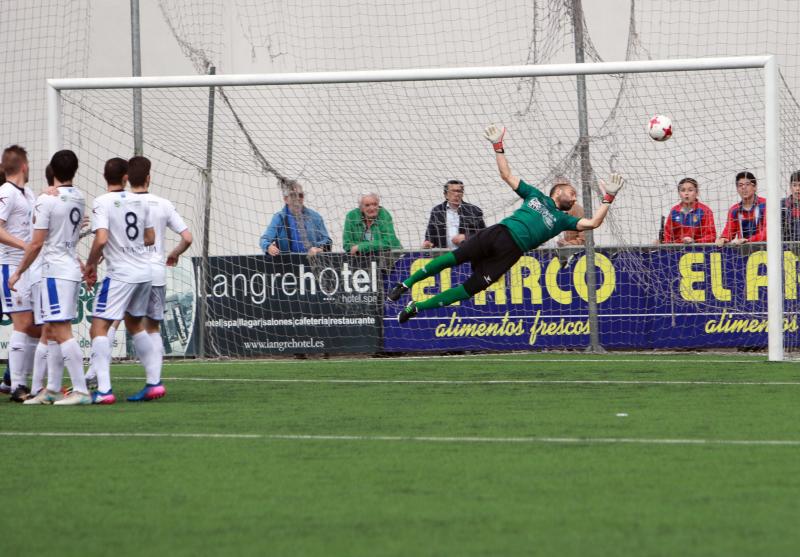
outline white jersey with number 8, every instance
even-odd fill
[[[151,281],[150,253],[144,242],[144,228],[152,228],[147,202],[143,196],[124,191],[107,193],[95,199],[93,207],[92,222],[92,230],[104,229],[108,230],[108,241],[103,252],[106,262],[106,276],[125,283],[142,283]]]
[[[57,195],[42,194],[36,201],[34,213],[34,229],[49,230],[42,251],[42,263],[41,276],[45,278],[57,278],[79,282],[82,277],[76,251],[80,232],[80,227],[85,210],[85,198],[82,192],[73,186],[59,186]]]

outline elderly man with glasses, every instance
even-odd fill
[[[313,256],[323,251],[330,251],[332,242],[324,223],[322,216],[318,213],[304,206],[304,194],[302,185],[296,181],[283,179],[280,184],[284,194],[284,207],[274,215],[260,239],[260,246],[262,251],[271,256],[276,256],[281,253],[306,253]]]
[[[436,248],[444,248],[453,249],[459,246],[468,238],[486,227],[482,211],[479,207],[463,201],[465,186],[461,180],[449,180],[443,186],[445,201],[431,209],[428,225],[426,230],[425,239],[422,245],[423,249]]]

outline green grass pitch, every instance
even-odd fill
[[[165,365],[166,399],[139,405],[122,401],[107,407],[33,407],[7,403],[0,405],[3,473],[6,486],[0,513],[3,555],[367,555],[610,555],[796,555],[800,542],[800,368],[797,363],[767,363],[762,357],[705,355],[620,355],[536,354],[451,357],[198,363],[182,362]],[[144,383],[137,365],[114,365],[112,373],[116,395],[131,395]]]

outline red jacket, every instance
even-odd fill
[[[756,203],[748,210],[743,209],[741,202],[735,204],[729,209],[726,225],[721,236],[729,241],[741,236],[749,242],[757,242],[766,241],[766,199],[762,197],[757,197]]]
[[[713,243],[716,237],[716,232],[712,210],[708,206],[696,201],[694,206],[689,212],[684,212],[680,203],[672,207],[664,226],[664,243],[682,243],[684,237],[690,237],[697,243]]]

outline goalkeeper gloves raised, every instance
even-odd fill
[[[608,183],[600,181],[600,189],[603,194],[603,198],[602,202],[608,204],[612,203],[614,201],[615,197],[625,184],[625,179],[620,175],[615,173],[610,176]]]
[[[490,124],[484,131],[484,137],[491,142],[496,153],[504,153],[503,138],[507,128],[494,124]]]

